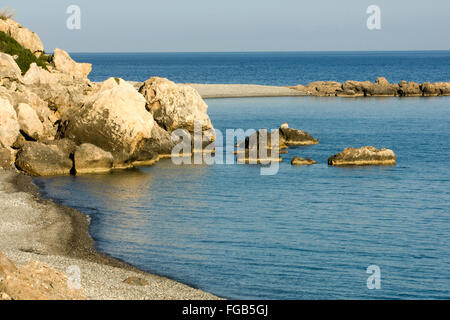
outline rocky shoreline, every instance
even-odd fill
[[[0,200],[2,204],[0,231],[0,252],[14,263],[19,268],[37,264],[46,266],[59,273],[66,274],[67,269],[72,266],[77,266],[80,270],[82,292],[86,299],[103,300],[141,300],[145,299],[158,300],[172,299],[187,300],[202,300],[219,299],[213,295],[166,278],[146,273],[130,265],[97,252],[94,247],[94,242],[88,232],[89,223],[87,217],[79,211],[59,205],[49,200],[41,198],[37,189],[31,182],[31,177],[11,171],[4,171],[0,169]],[[35,284],[29,286],[21,284],[22,289],[18,292],[11,279],[7,288],[0,282],[0,294],[4,294],[3,298],[40,298],[44,299],[60,294],[56,289],[49,292],[38,290],[30,290]],[[40,277],[35,277],[33,281],[38,282]],[[0,260],[0,279],[2,267]]]

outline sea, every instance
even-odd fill
[[[320,140],[318,145],[290,148],[280,164],[276,175],[261,175],[261,165],[229,164],[177,165],[167,159],[150,166],[104,174],[62,177],[42,177],[33,179],[43,196],[86,213],[90,218],[90,232],[97,250],[149,272],[159,274],[228,299],[450,299],[450,97],[400,98],[268,97],[260,98],[207,99],[208,111],[215,128],[224,132],[228,129],[275,129],[285,122],[291,127],[307,131]],[[166,77],[178,83],[232,83],[278,85],[295,85],[318,81],[374,80],[381,75],[393,83],[403,80],[421,82],[450,81],[450,51],[425,51],[421,52],[285,52],[219,53],[72,53],[74,60],[93,63],[91,81],[102,81],[110,77],[120,77],[127,80],[144,81],[153,76]],[[326,159],[347,147],[367,146],[391,148],[397,154],[397,166],[329,167]],[[317,161],[317,165],[296,167],[289,164],[293,156],[309,157]]]

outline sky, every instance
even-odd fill
[[[26,27],[39,34],[47,52],[51,52],[56,47],[72,52],[217,52],[240,51],[324,51],[450,50],[450,0],[322,0],[318,1],[286,0],[128,0],[36,0],[2,0],[0,6],[15,9],[16,19]],[[66,11],[70,5],[77,5],[81,10],[81,29],[69,30],[66,24],[69,15]],[[381,30],[369,30],[366,23],[369,16],[366,11],[370,5],[377,5],[380,9]]]

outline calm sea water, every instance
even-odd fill
[[[321,140],[317,146],[290,148],[283,158],[278,175],[261,177],[258,165],[214,165],[176,166],[169,160],[161,161],[154,166],[102,175],[71,177],[38,178],[34,180],[45,196],[89,214],[91,221],[90,231],[98,249],[150,272],[163,275],[227,298],[244,299],[403,299],[450,298],[450,170],[448,163],[450,156],[450,97],[345,99],[304,97],[278,98],[215,99],[207,100],[210,115],[216,129],[224,130],[228,128],[278,128],[285,120],[293,127],[308,131]],[[336,168],[327,166],[327,158],[347,147],[366,145],[392,148],[399,158],[395,167]],[[432,66],[424,69],[413,67],[405,74],[399,66],[390,74],[419,81],[429,77],[437,80],[439,72],[448,79],[449,68],[441,68],[442,63],[450,63],[443,53],[432,53],[427,59],[418,57],[416,65],[421,61]],[[369,290],[366,285],[368,265],[378,265],[381,270],[381,290]],[[191,75],[177,66],[157,69],[179,75],[178,81],[203,82],[205,73]],[[307,167],[292,167],[289,160],[296,155],[313,158],[319,164]],[[363,79],[360,73],[345,75],[347,68],[340,69],[334,63],[328,65],[329,70],[344,78]],[[244,71],[228,82],[260,82]],[[119,66],[110,66],[111,74],[133,79],[131,67],[122,73],[116,71]],[[391,69],[383,63],[373,70],[387,75]],[[95,69],[98,56],[94,55],[94,75],[107,71],[103,68]],[[354,69],[377,63],[368,57],[363,66],[355,64]],[[297,79],[306,79],[314,75],[299,71]],[[216,74],[213,82],[225,82],[222,74]],[[291,80],[277,80],[284,84],[293,81],[287,70],[284,75]],[[264,83],[277,84],[272,78],[267,78]],[[444,59],[437,66],[429,61]]]
[[[153,76],[165,77],[180,83],[234,83],[276,85],[291,85],[304,84],[314,81],[338,81],[355,80],[362,81],[369,80],[373,81],[380,76],[385,76],[390,82],[398,82],[404,80],[422,82],[450,81],[450,51],[428,51],[424,52],[299,52],[233,53],[150,53],[72,54],[75,60],[82,62],[88,62],[93,64],[93,70],[89,77],[93,81],[102,81],[112,76],[118,76],[127,80],[144,81]]]

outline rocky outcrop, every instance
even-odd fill
[[[74,166],[76,174],[95,173],[100,173],[109,172],[112,168],[114,159],[111,153],[103,150],[99,148],[94,145],[85,143],[76,148],[74,155]]]
[[[440,82],[432,84],[428,82],[426,82],[421,85],[415,82],[410,82],[402,81],[398,84],[390,84],[387,79],[383,77],[376,78],[375,84],[369,81],[353,81],[349,80],[342,84],[332,81],[320,81],[311,83],[305,86],[299,85],[292,88],[300,91],[307,95],[318,96],[358,97],[378,97],[401,96],[433,96],[450,95],[450,83]]]
[[[56,48],[52,58],[52,62],[57,70],[64,73],[68,74],[76,78],[87,78],[92,68],[92,64],[86,63],[76,63],[70,56],[66,51]]]
[[[312,165],[317,163],[316,161],[312,160],[309,158],[304,159],[304,158],[297,156],[296,156],[291,160],[291,164],[294,165],[300,166],[307,165]]]
[[[146,98],[146,107],[152,114],[156,122],[164,129],[169,132],[179,129],[185,129],[190,132],[194,132],[194,122],[196,121],[200,124],[203,131],[213,129],[210,118],[207,113],[207,105],[195,89],[187,85],[179,85],[167,79],[163,78],[153,77],[146,81],[138,91]]]
[[[0,290],[2,299],[20,300],[87,300],[86,295],[82,289],[70,288],[68,278],[66,274],[60,271],[54,269],[49,266],[37,261],[26,264],[16,269],[14,265],[9,261],[9,268],[0,281]]]
[[[0,30],[16,40],[20,44],[25,48],[30,50],[34,54],[39,57],[44,51],[44,47],[42,42],[37,34],[24,27],[20,24],[11,19],[4,20],[0,19]]]
[[[288,123],[284,123],[279,130],[280,134],[280,138],[286,146],[292,146],[313,145],[319,143],[318,139],[316,139],[306,132],[301,130],[289,128]]]
[[[0,52],[0,78],[8,78],[14,80],[20,80],[22,77],[21,71],[19,67],[15,61],[10,55],[3,53]]]
[[[19,152],[18,151],[16,162],[16,167],[26,173],[33,176],[70,175],[73,167],[73,162],[71,159],[73,152],[64,142],[57,141],[49,144],[38,142],[27,142]]]
[[[16,151],[11,148],[7,148],[0,146],[0,169],[10,169],[13,167],[15,159]]]
[[[29,137],[34,140],[38,140],[44,136],[44,128],[35,110],[28,105],[24,103],[20,103],[17,108],[17,113],[20,130]]]
[[[0,96],[0,146],[6,147],[11,147],[14,143],[18,137],[20,128],[16,112],[8,99],[4,96]]]
[[[171,157],[172,150],[176,143],[172,139],[170,134],[159,126],[156,122],[152,129],[151,138],[147,138],[140,141],[137,146],[135,152],[133,156],[133,165],[148,165],[152,164],[162,158],[167,158]]]
[[[23,82],[28,85],[54,85],[58,83],[58,77],[54,74],[53,74],[39,66],[38,67],[36,63],[32,63],[29,69],[25,74],[23,78]]]
[[[345,166],[356,165],[360,166],[367,165],[396,165],[396,155],[392,150],[388,149],[378,149],[372,146],[367,146],[355,149],[353,147],[345,149],[340,153],[333,156],[328,159],[328,164],[332,166]]]
[[[151,138],[154,121],[152,115],[145,108],[146,102],[143,96],[136,91],[133,86],[121,79],[110,78],[102,84],[98,90],[89,96],[87,98],[83,107],[76,109],[72,108],[63,115],[63,124],[64,122],[63,136],[72,140],[78,144],[89,143],[96,145],[106,151],[111,152],[114,157],[115,164],[119,165],[133,160],[131,156],[135,153],[137,145],[143,140]]]

